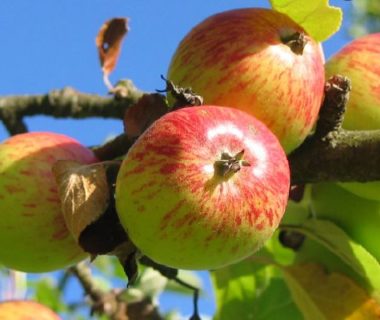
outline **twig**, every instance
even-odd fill
[[[80,263],[68,269],[78,280],[82,286],[86,294],[90,298],[92,306],[91,315],[95,313],[105,315],[112,320],[163,320],[157,308],[148,297],[139,301],[127,303],[122,297],[126,289],[114,289],[109,291],[105,291],[99,288],[94,281],[91,275],[91,271],[88,265],[84,263]]]

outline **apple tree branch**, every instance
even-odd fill
[[[343,120],[345,108],[349,96],[350,86],[349,80],[343,77],[335,76],[327,81],[325,89],[325,97],[315,131],[303,144],[288,156],[291,169],[292,184],[300,184],[327,181],[339,181],[343,182],[354,181],[362,182],[380,180],[380,130],[364,131],[351,131],[343,129],[341,125]],[[122,119],[127,108],[135,104],[143,94],[140,90],[136,89],[131,81],[126,81],[126,89],[124,88],[121,95],[115,94],[111,97],[104,97],[97,95],[80,93],[71,88],[53,91],[45,95],[15,96],[0,97],[0,119],[11,134],[26,132],[27,128],[23,121],[24,117],[35,115],[46,115],[58,118],[78,118],[97,117]],[[93,149],[100,160],[111,160],[125,155],[136,139],[129,137],[125,132],[112,140]]]

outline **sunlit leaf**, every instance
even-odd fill
[[[213,284],[216,297],[218,320],[229,319],[236,311],[241,319],[261,319],[287,319],[279,317],[280,315],[276,315],[277,310],[283,309],[287,311],[280,314],[284,317],[285,312],[289,312],[289,319],[295,319],[299,319],[300,313],[291,301],[283,298],[276,301],[276,297],[290,295],[278,269],[278,265],[287,265],[292,263],[295,255],[293,251],[281,245],[279,241],[279,232],[277,231],[261,250],[250,257],[240,262],[224,268],[213,271],[210,273]]]
[[[302,264],[283,268],[284,276],[294,299],[302,312],[306,320],[327,320],[331,319],[360,320],[372,320],[379,319],[380,315],[380,305],[352,280],[344,275],[337,273],[332,273],[328,274],[322,267],[314,264]]]
[[[313,240],[319,243],[325,247],[335,255],[337,256],[362,278],[366,280],[369,286],[373,290],[372,295],[380,302],[380,264],[372,255],[359,244],[355,242],[341,229],[331,222],[323,220],[309,219],[308,221],[298,226],[283,225],[282,228],[299,232],[304,234]]]
[[[248,320],[303,320],[302,315],[292,300],[290,293],[279,271],[275,266],[256,263],[250,258],[239,263],[215,271],[211,273],[216,297],[217,307],[216,320],[227,320],[231,319]]]
[[[270,0],[273,9],[286,14],[303,27],[311,37],[318,41],[324,41],[338,31],[341,25],[343,17],[342,9],[336,7],[330,6],[328,0],[315,0],[311,1],[297,0]]]

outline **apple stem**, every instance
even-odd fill
[[[222,152],[221,157],[220,159],[215,161],[214,164],[214,171],[217,176],[224,178],[228,177],[233,174],[239,171],[240,170],[242,166],[250,166],[250,163],[247,161],[242,159],[244,154],[244,149],[232,156],[227,152]]]
[[[285,34],[281,35],[281,41],[291,49],[293,53],[297,54],[298,55],[302,55],[303,53],[304,48],[308,41],[308,40],[304,33],[296,31],[290,34]]]
[[[162,90],[155,90],[159,93],[163,93],[167,92],[170,93],[175,100],[174,104],[170,107],[173,111],[184,107],[193,106],[199,106],[203,104],[203,97],[193,92],[191,88],[187,87],[183,88],[175,84],[171,81],[167,79],[161,74],[161,79],[165,81],[166,85],[166,88]]]

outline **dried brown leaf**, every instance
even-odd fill
[[[114,69],[116,65],[118,58],[120,54],[121,46],[123,40],[128,31],[128,18],[114,18],[105,22],[100,29],[96,38],[96,45],[98,49],[99,57],[103,73],[108,76]]]
[[[63,214],[67,227],[77,241],[82,231],[90,224],[98,219],[105,211],[109,203],[109,187],[107,181],[106,173],[104,165],[100,163],[96,164],[84,165],[75,161],[65,160],[59,160],[53,167],[53,172],[57,181]]]
[[[165,97],[160,94],[144,94],[138,101],[138,102],[126,110],[124,121],[124,128],[126,133],[128,137],[132,139],[137,137],[143,133],[153,122],[168,112],[168,109]]]

